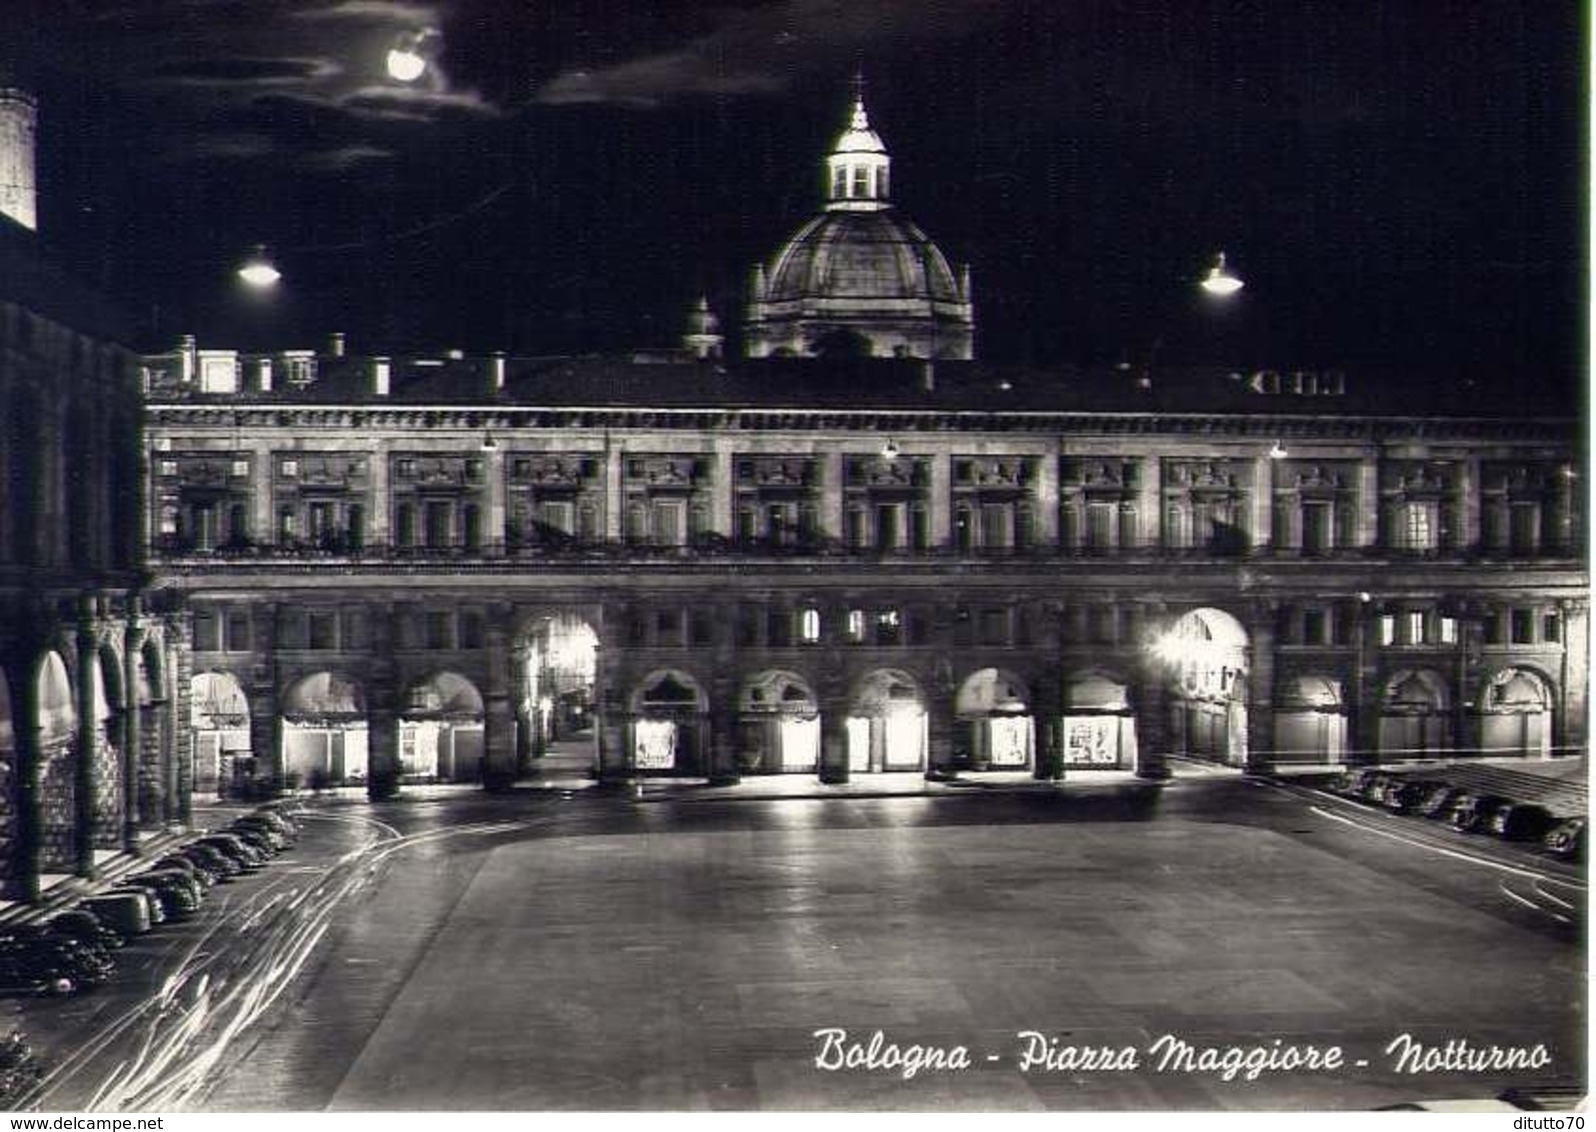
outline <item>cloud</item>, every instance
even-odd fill
[[[302,159],[302,163],[309,167],[335,172],[344,171],[356,166],[376,161],[393,160],[397,155],[394,151],[378,146],[363,143],[307,154]]]
[[[438,5],[393,3],[382,0],[341,0],[330,5],[311,7],[292,13],[293,18],[301,20],[366,20],[409,27],[436,26],[441,18]]]
[[[912,43],[972,34],[975,21],[985,12],[1002,12],[1002,0],[946,0],[931,7],[920,0],[783,0],[763,7],[729,13],[715,26],[685,44],[601,68],[571,68],[556,75],[538,91],[535,101],[545,104],[608,103],[654,107],[672,99],[698,95],[765,93],[782,90],[802,73],[826,69],[872,50],[900,51]]]
[[[341,69],[330,60],[318,58],[258,58],[236,57],[176,61],[158,66],[147,81],[153,85],[169,84],[178,86],[235,88],[285,86],[329,78],[339,73]]]

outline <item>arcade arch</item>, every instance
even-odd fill
[[[1183,614],[1155,644],[1155,652],[1171,674],[1173,750],[1183,754],[1239,766],[1247,764],[1247,680],[1249,669],[1249,637],[1236,617],[1216,608],[1199,608]]]
[[[782,669],[769,669],[748,677],[741,688],[738,705],[738,765],[742,773],[814,773],[819,767],[821,736],[818,702],[810,685],[797,674]]]
[[[190,721],[194,734],[193,787],[196,793],[217,794],[235,774],[250,778],[254,769],[251,748],[249,703],[238,681],[229,673],[210,671],[196,674],[191,680]]]
[[[369,733],[363,692],[359,684],[326,670],[306,675],[290,687],[282,699],[281,763],[285,776],[295,776],[307,786],[363,783],[369,773]]]
[[[673,669],[655,671],[640,681],[630,700],[630,748],[633,768],[643,773],[695,772],[707,768],[709,729],[707,725],[708,702],[698,683],[687,673]]]
[[[78,720],[71,680],[64,660],[58,652],[49,651],[42,658],[35,676],[37,716],[33,722],[37,738],[36,799],[38,829],[37,866],[41,874],[69,872],[77,868],[76,837],[76,739]]]
[[[1062,762],[1067,769],[1132,769],[1136,764],[1138,753],[1136,724],[1126,684],[1105,673],[1091,672],[1081,674],[1067,683],[1064,690],[1064,712],[1062,722]]]
[[[1315,674],[1298,676],[1284,681],[1276,692],[1275,701],[1272,759],[1278,763],[1305,764],[1340,763],[1346,754],[1347,718],[1340,681]]]
[[[959,688],[955,700],[955,750],[966,756],[969,765],[975,769],[1023,769],[1031,765],[1035,748],[1035,723],[1028,685],[1013,674],[996,668],[985,668],[972,673]]]
[[[1378,750],[1382,760],[1394,758],[1424,758],[1448,752],[1451,745],[1451,724],[1448,698],[1444,681],[1435,671],[1422,669],[1399,672],[1387,682],[1382,695],[1378,742]]]
[[[1481,753],[1489,756],[1550,757],[1553,747],[1551,704],[1552,698],[1548,681],[1538,673],[1527,668],[1509,667],[1496,672],[1489,678],[1479,699]]]
[[[880,669],[863,676],[858,685],[847,722],[848,764],[851,772],[922,770],[925,766],[928,746],[928,719],[925,700],[918,682],[909,674],[897,669]]]
[[[406,693],[399,716],[399,769],[402,781],[474,782],[480,780],[484,753],[484,701],[473,683],[455,672],[441,671],[414,682]]]

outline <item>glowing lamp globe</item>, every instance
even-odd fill
[[[1200,284],[1203,289],[1211,295],[1222,298],[1231,296],[1243,288],[1244,282],[1238,277],[1231,273],[1227,267],[1225,254],[1220,252],[1215,264]]]

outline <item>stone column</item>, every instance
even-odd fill
[[[1348,764],[1369,763],[1377,761],[1379,703],[1381,692],[1378,681],[1380,653],[1373,638],[1377,617],[1370,604],[1359,597],[1350,607],[1350,626],[1349,639],[1353,647],[1352,665],[1345,695],[1348,715],[1349,747]],[[1465,618],[1459,613],[1460,638],[1466,633]]]
[[[1141,529],[1139,533],[1139,548],[1150,550],[1158,548],[1161,544],[1162,500],[1162,461],[1154,455],[1140,460],[1140,481],[1137,491],[1137,506],[1141,516]]]
[[[39,857],[40,827],[38,790],[42,757],[39,746],[38,713],[38,682],[24,664],[9,666],[0,679],[11,673],[13,681],[10,686],[13,715],[15,821],[10,861],[1,898],[31,904],[39,900]],[[34,650],[18,650],[23,655],[30,655]]]
[[[619,542],[623,533],[623,491],[624,443],[619,440],[612,441],[607,429],[605,435],[605,460],[604,483],[605,502],[603,531],[605,539],[610,542]]]
[[[385,547],[390,545],[392,534],[391,528],[393,504],[390,489],[388,444],[379,439],[373,445],[369,458],[369,473],[370,495],[367,538],[368,545]]]
[[[76,638],[77,665],[74,689],[77,714],[75,800],[75,837],[76,874],[91,880],[95,875],[95,823],[97,794],[94,772],[98,758],[95,711],[94,683],[89,674],[98,663],[93,624],[93,599],[86,596],[81,600]]]
[[[1275,674],[1276,618],[1278,611],[1272,602],[1259,602],[1250,612],[1247,626],[1250,648],[1249,670],[1246,677],[1247,744],[1246,769],[1250,771],[1262,771],[1270,769],[1273,763],[1273,711]]]
[[[482,778],[484,790],[491,793],[505,792],[513,788],[517,774],[515,718],[510,698],[504,691],[492,691],[484,696],[484,724]]]
[[[1135,689],[1134,710],[1137,735],[1137,777],[1150,780],[1163,780],[1171,776],[1166,757],[1171,749],[1172,740],[1170,722],[1171,698],[1167,687],[1168,675],[1155,665],[1148,665],[1141,672],[1139,687]]]
[[[951,466],[952,458],[947,452],[933,452],[928,457],[930,469],[929,500],[929,543],[932,548],[941,548],[950,542],[952,505],[951,494]]]
[[[1057,781],[1064,779],[1062,729],[1063,705],[1062,668],[1056,661],[1040,671],[1032,682],[1030,707],[1035,726],[1035,749],[1032,774],[1036,779]]]
[[[730,538],[735,532],[733,495],[734,475],[733,451],[730,440],[717,439],[713,459],[714,463],[710,487],[711,502],[710,531],[724,538]]]
[[[1585,752],[1588,741],[1590,661],[1589,634],[1589,600],[1566,600],[1558,603],[1562,629],[1563,652],[1559,708],[1553,715],[1553,754]]]
[[[1378,476],[1379,472],[1379,456],[1374,450],[1366,450],[1361,457],[1357,472],[1355,511],[1357,517],[1353,545],[1358,548],[1372,547],[1378,544],[1380,500]]]
[[[272,446],[269,440],[261,439],[249,441],[246,446],[251,455],[251,482],[249,524],[251,541],[257,546],[275,544],[278,538],[273,509],[274,470],[272,463]]]
[[[1059,541],[1059,459],[1056,453],[1050,451],[1037,458],[1036,466],[1037,472],[1033,500],[1034,518],[1033,537],[1036,548],[1056,549]]]
[[[1266,550],[1272,546],[1274,533],[1273,502],[1274,489],[1273,469],[1276,462],[1264,454],[1253,459],[1253,474],[1252,513],[1250,517],[1251,545],[1255,550]]]
[[[122,733],[122,817],[121,840],[123,850],[132,853],[138,851],[140,816],[138,771],[143,747],[141,723],[144,707],[139,701],[139,682],[140,660],[145,634],[140,618],[140,610],[135,597],[124,634],[123,679],[125,706]]]
[[[490,607],[486,630],[487,686],[484,690],[484,739],[482,777],[484,789],[491,792],[505,791],[513,787],[520,763],[517,748],[516,707],[512,692],[513,610],[505,604]]]
[[[388,688],[371,688],[367,698],[366,715],[368,730],[368,770],[367,787],[368,799],[373,802],[389,800],[399,795],[398,717]]]
[[[820,478],[820,507],[819,522],[823,536],[841,541],[845,535],[845,521],[843,511],[843,454],[836,452],[826,452],[818,455]]]
[[[1481,458],[1477,455],[1469,455],[1458,463],[1456,494],[1460,527],[1458,538],[1459,547],[1464,550],[1471,550],[1479,545],[1481,538]]]
[[[928,686],[927,721],[927,748],[926,777],[935,779],[951,775],[953,771],[953,742],[956,723],[954,713],[953,693],[942,686],[939,680]]]
[[[485,482],[483,500],[483,520],[481,534],[482,553],[486,556],[499,557],[505,553],[506,545],[505,533],[506,517],[506,480],[504,448],[502,443],[496,443],[494,447],[484,453],[484,468]]]
[[[829,649],[819,669],[822,674],[815,689],[821,716],[821,743],[819,777],[821,783],[846,784],[850,778],[847,724],[850,707],[847,672],[840,649]],[[838,609],[837,617],[845,616],[845,611]]]

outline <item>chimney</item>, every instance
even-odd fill
[[[328,351],[329,355],[333,357],[344,357],[346,346],[345,334],[342,332],[333,332],[330,337]]]
[[[506,363],[504,351],[493,351],[490,360],[490,369],[492,376],[493,388],[495,392],[502,391],[505,385]]]
[[[372,369],[372,393],[378,397],[386,397],[390,395],[391,359],[385,356],[378,356],[371,359]]]
[[[268,357],[261,357],[258,363],[259,385],[259,392],[268,393],[272,391],[273,381],[272,360]]]
[[[195,379],[197,360],[197,343],[194,335],[185,334],[181,336],[178,348],[180,356],[180,385],[185,386],[192,385]]]

